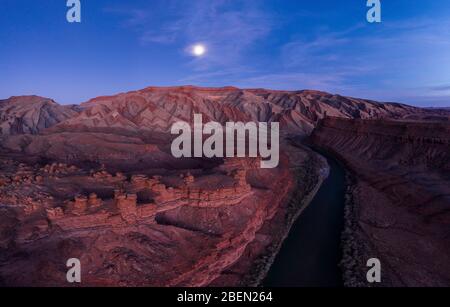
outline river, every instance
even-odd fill
[[[324,182],[313,200],[296,221],[293,226],[281,249],[262,284],[265,287],[343,287],[342,274],[338,266],[341,259],[341,251],[340,246],[341,234],[344,224],[345,170],[333,158],[326,156],[330,168],[330,175]]]

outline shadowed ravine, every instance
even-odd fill
[[[301,287],[338,287],[343,286],[342,275],[338,265],[341,258],[340,240],[344,222],[345,171],[333,158],[326,156],[330,167],[330,175],[324,182],[317,194],[311,203],[300,216],[293,226],[262,285],[268,287],[280,287],[284,286]]]

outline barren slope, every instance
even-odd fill
[[[135,131],[141,130],[167,132],[175,121],[182,120],[192,122],[193,113],[202,113],[205,121],[215,120],[222,123],[228,121],[252,121],[269,122],[276,121],[280,122],[285,133],[306,134],[310,133],[317,121],[326,115],[350,118],[401,118],[410,114],[426,113],[427,111],[405,105],[395,104],[382,104],[372,101],[352,98],[315,91],[276,91],[261,89],[240,89],[231,87],[219,88],[202,88],[188,86],[184,87],[162,88],[152,87],[137,91],[112,96],[96,98],[81,105],[85,109],[79,115],[65,121],[56,127],[61,130],[78,130],[101,131],[107,128]]]
[[[50,99],[36,96],[22,96],[18,97],[14,97],[4,100],[0,100],[0,135],[31,134],[36,134],[47,128],[76,115],[76,108],[72,106],[62,106]]]
[[[381,259],[383,270],[383,284],[399,286],[450,286],[450,125],[446,123],[345,120],[336,118],[326,118],[312,135],[312,140],[314,144],[340,158],[347,166],[352,173],[351,185],[348,190],[347,229],[344,235],[344,252],[345,258],[343,264],[347,271],[345,276],[348,285],[365,284],[364,261],[373,257]]]

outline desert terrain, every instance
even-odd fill
[[[424,286],[450,286],[450,280],[450,125],[446,122],[431,122],[375,120],[353,120],[334,118],[328,118],[322,121],[311,137],[314,144],[338,157],[348,170],[348,178],[346,198],[346,226],[343,234],[344,246],[344,256],[343,263],[345,280],[348,286],[362,285],[366,284],[364,271],[365,263],[361,259],[379,258],[384,265],[384,285],[417,287]]]
[[[277,91],[260,89],[183,87],[152,88],[96,98],[79,105],[61,105],[51,99],[34,96],[23,96],[0,100],[0,286],[70,286],[66,280],[66,260],[78,257],[82,264],[82,286],[255,286],[260,284],[295,219],[310,202],[328,174],[327,160],[306,145],[326,150],[341,161],[348,170],[348,186],[343,247],[344,280],[347,286],[364,286],[360,272],[363,257],[375,254],[388,264],[387,285],[449,285],[449,224],[449,111],[425,109],[394,103],[383,103],[313,91]],[[193,115],[200,112],[207,121],[279,122],[281,130],[280,166],[274,169],[260,169],[258,158],[191,158],[175,159],[170,152],[170,126],[178,120],[192,122]]]

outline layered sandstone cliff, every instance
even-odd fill
[[[220,285],[247,285],[255,282],[246,279],[248,275],[258,280],[262,271],[253,265],[253,259],[271,256],[273,246],[280,244],[285,229],[284,216],[300,210],[302,202],[288,206],[291,193],[295,189],[299,198],[306,197],[311,191],[311,186],[294,186],[292,168],[301,169],[314,154],[285,146],[286,152],[281,159],[281,168],[270,170],[255,168],[259,164],[246,159],[228,160],[211,169],[194,168],[189,170],[149,169],[114,174],[102,166],[94,170],[58,163],[43,165],[30,165],[2,157],[0,167],[1,172],[0,191],[1,228],[0,247],[0,284],[11,286],[65,286],[65,262],[70,258],[80,258],[82,265],[83,286],[204,286],[213,283]],[[302,175],[313,178],[319,176],[314,168]],[[237,262],[245,264],[238,271],[234,268]],[[229,270],[237,271],[232,279]]]
[[[346,214],[346,229],[343,235],[345,277],[347,285],[366,285],[365,272],[365,261],[371,258],[377,258],[381,260],[383,271],[383,285],[406,286],[446,286],[450,285],[450,149],[450,127],[449,123],[429,122],[399,122],[376,120],[349,120],[334,118],[325,118],[310,137],[314,145],[338,157],[347,167],[350,172]]]

